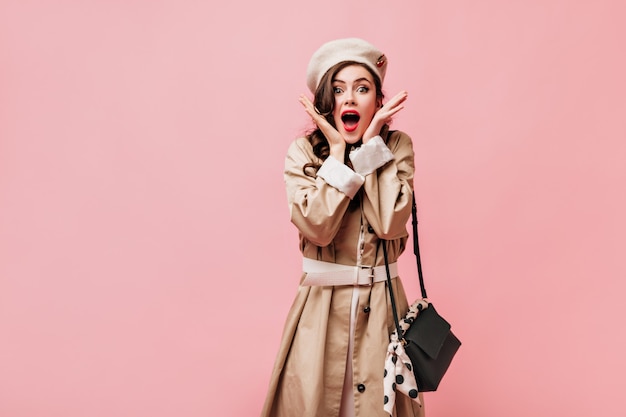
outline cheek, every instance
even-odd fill
[[[373,116],[380,107],[378,101],[375,99],[368,101],[367,105],[365,106],[367,110],[367,114],[369,117],[373,117]]]
[[[332,116],[336,119],[338,116],[339,111],[340,107],[337,102],[337,100],[335,100],[334,105],[332,112]]]
[[[341,122],[341,118],[339,112],[336,110],[334,110],[332,115],[335,122],[335,126],[338,127],[340,126]]]
[[[363,119],[369,124],[372,120],[376,111],[377,111],[377,108],[372,108],[364,115]]]

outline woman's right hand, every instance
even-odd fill
[[[301,94],[299,100],[307,113],[322,132],[328,141],[330,149],[330,155],[339,161],[343,163],[345,155],[346,143],[344,138],[339,131],[332,126],[323,115],[321,115],[310,100],[303,94]]]

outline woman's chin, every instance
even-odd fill
[[[357,131],[347,132],[349,131],[344,131],[343,134],[344,139],[346,143],[352,145],[360,141],[362,136],[362,133]]]

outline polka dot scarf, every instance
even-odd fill
[[[404,349],[404,347],[398,340],[397,330],[394,330],[390,337],[391,342],[388,347],[385,363],[384,376],[383,382],[384,388],[384,410],[392,416],[395,403],[395,396],[398,391],[412,399],[421,407],[421,403],[418,397],[418,392],[417,383],[414,375],[411,361]],[[400,320],[400,325],[402,332],[406,331],[422,309],[428,307],[428,301],[420,299],[410,306],[408,313],[404,318]]]

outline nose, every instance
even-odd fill
[[[345,95],[344,102],[345,100],[345,104],[355,104],[355,100],[352,91],[348,90]]]

